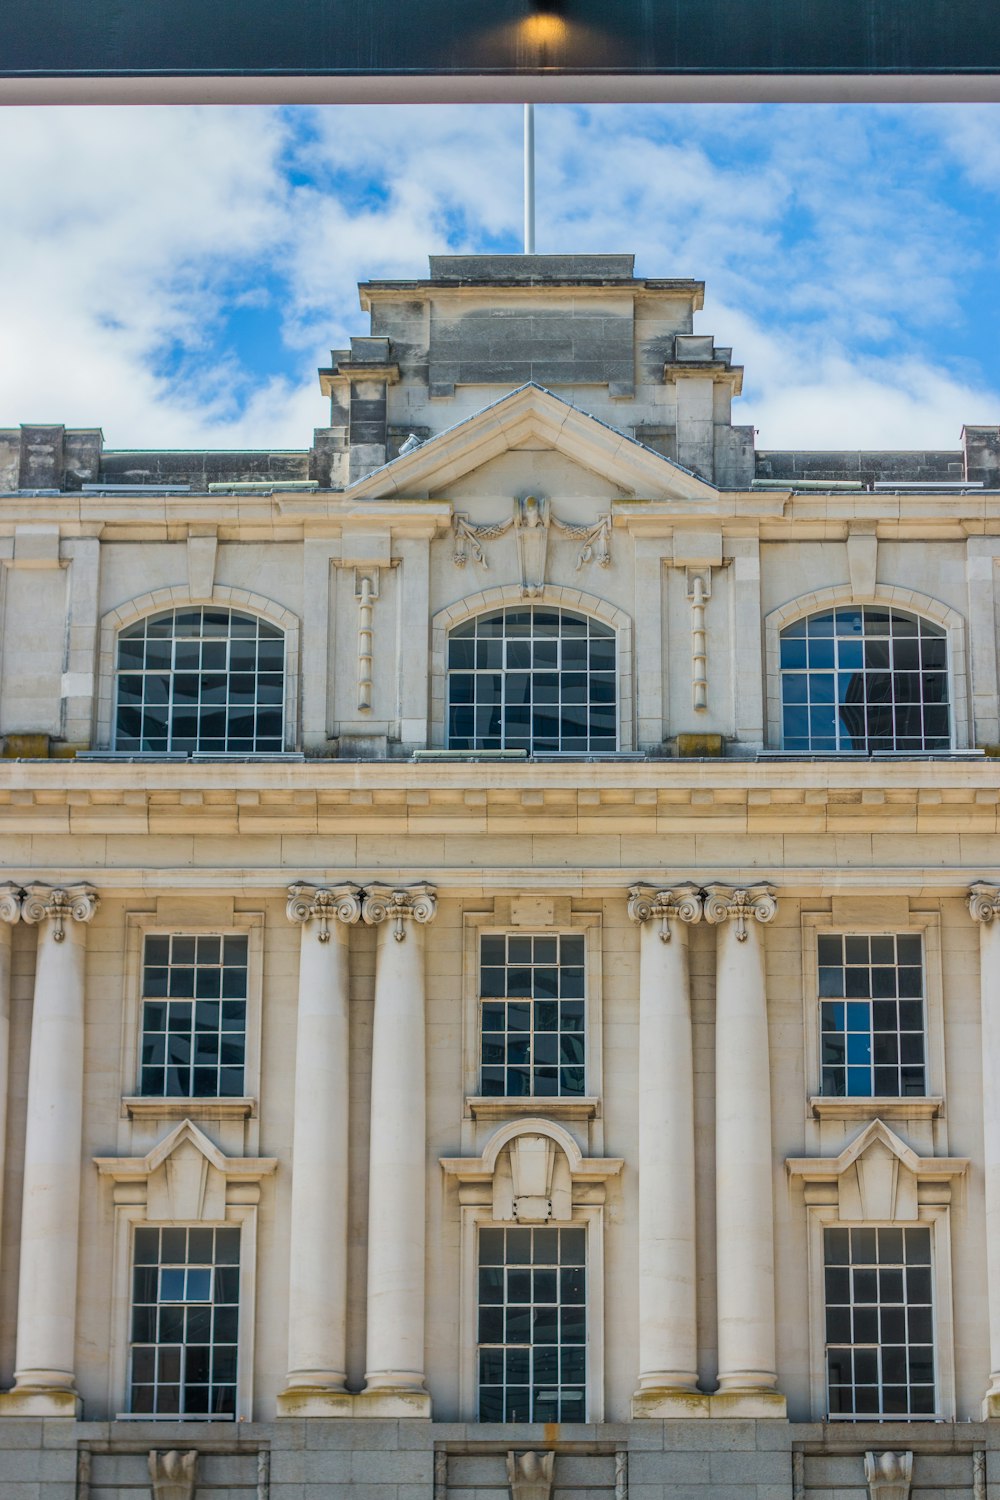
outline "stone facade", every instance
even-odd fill
[[[968,427],[956,453],[763,453],[730,416],[742,371],[694,325],[699,282],[634,279],[630,257],[433,257],[428,281],[363,285],[372,327],[319,373],[332,418],[302,453],[114,453],[93,433],[38,426],[0,432],[0,810],[6,883],[0,893],[0,1476],[5,1500],[186,1500],[209,1495],[281,1500],[546,1500],[592,1493],[622,1500],[806,1500],[951,1494],[985,1500],[1000,1481],[1000,917],[997,606],[999,428]],[[529,1332],[485,1335],[491,1307],[530,1307]],[[552,1344],[563,1374],[510,1374]],[[515,733],[531,673],[532,728]],[[523,659],[530,619],[539,655]]]

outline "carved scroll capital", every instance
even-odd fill
[[[983,882],[979,882],[970,887],[968,898],[968,909],[973,920],[985,924],[991,923],[1000,913],[1000,887]]]
[[[911,1485],[913,1457],[913,1452],[879,1452],[869,1451],[865,1453],[864,1469],[869,1491],[870,1500],[908,1500]]]
[[[0,921],[13,925],[21,919],[23,893],[21,888],[9,882],[0,884]]]
[[[170,1450],[166,1451],[152,1450],[148,1456],[148,1460],[153,1500],[193,1500],[197,1482],[198,1450]]]
[[[434,886],[424,883],[403,888],[396,888],[385,885],[371,885],[367,887],[362,903],[362,915],[365,922],[374,926],[388,920],[394,924],[393,935],[397,942],[404,941],[406,934],[406,923],[409,919],[422,924],[432,921],[436,913],[436,894]]]
[[[303,883],[289,885],[286,915],[290,921],[306,924],[316,919],[318,941],[326,944],[330,939],[330,922],[338,920],[350,926],[359,921],[361,914],[361,889],[350,882],[331,887],[318,887]]]
[[[92,919],[98,907],[100,899],[96,889],[88,884],[63,887],[52,887],[39,882],[27,886],[21,906],[21,916],[26,923],[35,924],[48,920],[53,922],[53,938],[57,943],[65,940],[65,924],[68,919],[85,924]]]
[[[512,1500],[550,1500],[553,1482],[555,1451],[540,1452],[536,1451],[520,1452],[509,1451],[507,1455],[507,1472]]]
[[[777,904],[773,887],[765,883],[737,889],[723,884],[713,884],[706,887],[704,899],[704,916],[706,921],[713,924],[721,924],[731,917],[735,924],[737,940],[742,943],[747,942],[750,920],[765,924],[772,921],[777,912]]]
[[[630,919],[641,924],[651,920],[660,921],[659,938],[666,943],[671,939],[670,918],[689,923],[696,923],[701,919],[703,905],[701,893],[694,885],[686,883],[675,887],[663,889],[644,884],[638,884],[630,887],[627,908]]]

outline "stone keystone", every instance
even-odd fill
[[[177,1450],[162,1451],[151,1450],[148,1457],[153,1500],[193,1500],[197,1482],[198,1450],[183,1451]]]
[[[518,1453],[511,1451],[507,1454],[507,1471],[512,1500],[550,1500],[552,1490],[555,1453],[551,1451],[544,1452],[530,1451]]]
[[[878,1452],[870,1451],[865,1454],[865,1476],[869,1490],[870,1500],[908,1500],[911,1485],[913,1456],[912,1452]]]

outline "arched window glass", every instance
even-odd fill
[[[612,753],[617,749],[617,701],[616,640],[614,630],[592,618],[545,605],[506,608],[480,616],[452,630],[449,637],[448,745],[453,749],[524,749],[533,754]]]
[[[137,752],[240,753],[280,752],[283,748],[284,708],[284,633],[259,618],[223,608],[205,607],[174,609],[142,619],[119,633],[116,686],[116,750]]]
[[[951,739],[946,636],[942,629],[919,617],[873,605],[841,607],[805,618],[784,629],[780,637],[783,749],[794,751],[930,751],[950,749]]]

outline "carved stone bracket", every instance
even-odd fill
[[[393,937],[400,943],[406,937],[406,921],[410,919],[424,925],[434,919],[436,911],[436,888],[426,883],[405,888],[397,888],[381,885],[372,885],[368,887],[362,901],[362,917],[367,924],[377,925],[389,919],[394,925]]]
[[[911,1485],[913,1458],[913,1452],[880,1452],[868,1451],[865,1455],[864,1465],[866,1481],[868,1485],[870,1500],[908,1500]]]
[[[658,920],[660,924],[659,936],[661,941],[667,942],[671,940],[670,918],[696,924],[702,917],[703,902],[700,891],[694,885],[683,885],[668,889],[658,889],[652,886],[636,884],[630,888],[627,908],[629,917],[634,921],[641,924],[649,920]]]
[[[362,891],[355,884],[347,883],[332,887],[318,887],[301,883],[289,885],[286,913],[289,920],[304,923],[316,919],[318,941],[326,944],[330,939],[329,923],[336,920],[352,925],[360,920]]]
[[[36,883],[27,887],[21,906],[21,916],[26,923],[35,924],[48,919],[53,922],[53,938],[57,943],[65,940],[65,923],[67,919],[85,923],[90,921],[96,912],[100,899],[94,887],[84,884],[62,888]]]
[[[167,1451],[151,1450],[148,1459],[153,1500],[193,1500],[197,1482],[198,1450],[171,1450]]]
[[[611,565],[612,516],[610,512],[600,516],[593,522],[577,523],[563,521],[552,514],[548,500],[531,494],[515,499],[511,519],[475,526],[463,512],[452,515],[452,526],[455,542],[453,561],[457,567],[465,567],[470,555],[479,566],[489,569],[483,543],[497,539],[514,527],[517,548],[523,598],[539,597],[545,586],[548,537],[551,526],[582,544],[577,563],[577,570],[594,561],[603,569]]]
[[[976,1450],[973,1454],[973,1500],[987,1500],[986,1469],[986,1454],[984,1450]]]
[[[712,924],[719,924],[731,917],[735,923],[737,940],[743,944],[748,938],[748,922],[753,919],[762,924],[772,921],[776,913],[777,905],[773,888],[765,883],[747,888],[735,888],[720,884],[713,884],[705,888],[704,909],[705,920]]]
[[[509,1451],[507,1455],[507,1472],[512,1500],[550,1500],[553,1482],[555,1455],[554,1451],[539,1452],[535,1451],[521,1452]]]

